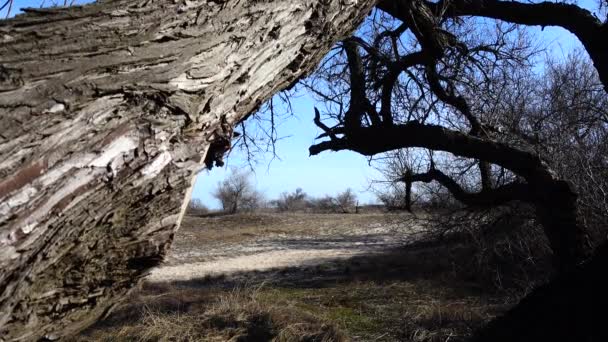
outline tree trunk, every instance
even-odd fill
[[[578,196],[568,183],[562,180],[553,180],[531,185],[535,193],[534,203],[538,218],[548,239],[553,252],[556,269],[562,271],[567,271],[573,268],[578,264],[590,257],[592,250],[587,231],[578,216]]]
[[[605,312],[608,305],[608,277],[606,273],[608,266],[608,244],[604,243],[589,262],[578,266],[570,272],[563,273],[556,279],[550,283],[536,289],[515,307],[503,316],[496,319],[478,332],[472,341],[479,342],[491,341],[500,342],[508,342],[517,341],[526,342],[549,341],[588,341],[593,342],[608,341],[607,317]]]
[[[411,169],[406,171],[405,180],[406,191],[405,194],[405,208],[408,212],[412,212],[411,205],[411,200],[412,180],[412,173]]]
[[[348,1],[286,0],[268,2],[239,0],[212,1],[108,0],[80,8],[27,10],[27,14],[0,23],[0,340],[35,340],[43,337],[51,339],[78,331],[108,311],[154,266],[162,261],[185,210],[193,180],[206,156],[217,156],[213,141],[230,138],[233,126],[278,90],[286,87],[314,67],[334,42],[349,35],[375,3],[371,0]]]

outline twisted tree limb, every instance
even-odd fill
[[[407,174],[398,180],[409,184],[410,188],[412,183],[419,182],[429,183],[435,181],[450,191],[455,198],[466,205],[476,207],[492,207],[514,201],[519,201],[534,202],[535,199],[528,185],[516,182],[507,184],[491,189],[484,189],[480,192],[474,193],[467,192],[453,179],[439,170],[433,168],[425,173]]]
[[[589,11],[574,4],[545,1],[538,3],[525,3],[517,1],[483,0],[447,0],[438,2],[424,1],[427,7],[434,13],[445,17],[474,16],[501,20],[512,23],[533,26],[556,26],[564,28],[574,34],[581,42],[593,61],[606,91],[608,91],[608,20],[602,22]],[[410,22],[409,13],[407,9],[411,0],[383,0],[378,3],[378,8],[405,22]]]

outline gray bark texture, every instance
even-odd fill
[[[77,332],[105,314],[145,276],[150,268],[161,262],[179,225],[196,175],[208,155],[221,154],[225,139],[230,139],[233,126],[280,89],[287,87],[313,68],[335,42],[349,35],[372,8],[374,0],[285,0],[271,1],[237,0],[194,1],[184,0],[103,0],[86,7],[26,10],[26,14],[0,22],[0,341],[54,339]]]

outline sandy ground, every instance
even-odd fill
[[[403,245],[412,240],[421,227],[416,220],[408,216],[392,216],[387,219],[387,215],[316,215],[304,214],[281,217],[275,214],[262,216],[245,216],[238,225],[231,219],[223,219],[190,221],[178,234],[172,251],[163,266],[152,271],[147,280],[153,282],[188,280],[210,276],[226,275],[244,271],[261,271],[279,268],[317,265],[361,255],[370,255]]]

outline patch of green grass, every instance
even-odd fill
[[[339,286],[334,288],[326,288],[320,289],[310,288],[306,289],[278,287],[274,287],[261,290],[258,298],[262,301],[268,303],[282,303],[282,305],[322,318],[327,321],[352,335],[360,335],[371,336],[377,334],[383,323],[374,316],[370,314],[369,310],[362,310],[362,308],[367,308],[367,305],[363,305],[368,298],[362,295],[351,297],[349,293],[357,294],[361,291],[356,291],[356,288]]]
[[[109,318],[74,341],[224,341],[237,338],[244,341],[255,336],[262,336],[275,342],[290,341],[346,341],[347,337],[354,341],[406,341],[427,342],[444,341],[449,337],[449,341],[464,341],[474,330],[510,306],[500,302],[505,299],[473,294],[466,283],[448,283],[436,280],[412,279],[387,281],[367,280],[348,282],[337,282],[323,286],[292,287],[267,284],[246,288],[231,288],[208,286],[202,288],[165,285],[148,285]]]
[[[314,316],[337,327],[355,340],[366,341],[372,340],[385,341],[397,341],[401,340],[435,342],[442,341],[451,336],[450,340],[457,341],[470,335],[474,329],[510,306],[506,304],[499,304],[496,298],[467,294],[467,284],[457,285],[455,290],[451,285],[441,282],[425,280],[381,282],[375,281],[361,281],[350,283],[336,283],[332,286],[320,288],[293,288],[274,286],[261,288],[256,298],[267,305],[275,305]]]
[[[328,309],[327,316],[329,320],[336,323],[339,327],[349,332],[353,335],[373,335],[379,333],[382,324],[376,318],[368,316],[362,311],[358,311],[352,308],[346,307],[336,307]]]

